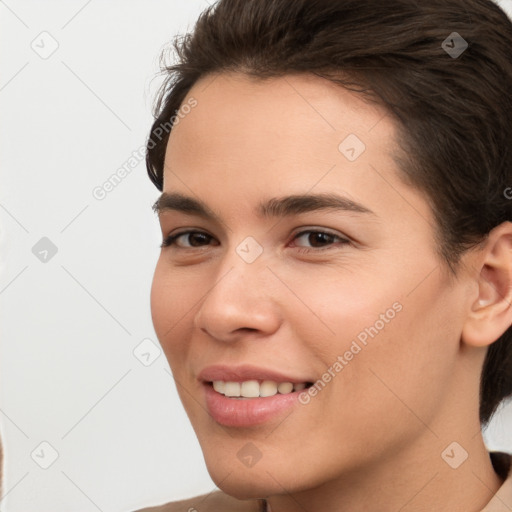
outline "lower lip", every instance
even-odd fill
[[[288,410],[298,403],[298,399],[299,391],[285,394],[277,394],[270,397],[250,398],[244,399],[230,398],[215,391],[211,384],[206,383],[204,384],[207,408],[212,418],[218,423],[225,426],[234,427],[247,427],[262,424],[267,422],[274,418],[284,411]]]

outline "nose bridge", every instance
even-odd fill
[[[244,328],[263,331],[268,333],[276,329],[279,324],[279,314],[276,301],[272,294],[273,287],[269,285],[269,279],[272,275],[267,268],[267,263],[262,246],[253,237],[248,237],[223,256],[222,262],[217,268],[216,279],[207,293],[198,310],[195,319],[196,326],[214,337],[227,340],[233,337],[234,333]]]
[[[270,274],[267,268],[267,258],[262,245],[251,236],[248,236],[235,246],[231,247],[227,253],[223,256],[223,260],[219,267],[216,283],[212,291],[216,288],[222,293],[226,292],[231,294],[234,299],[237,293],[240,299],[255,297],[264,297],[265,284],[268,280]]]

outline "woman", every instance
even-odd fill
[[[488,453],[480,433],[500,403],[512,394],[512,147],[512,23],[490,0],[377,1],[363,0],[222,0],[202,13],[192,34],[176,42],[180,62],[169,67],[148,143],[147,161],[150,178],[163,193],[156,204],[164,240],[155,272],[151,300],[154,326],[173,372],[182,401],[202,447],[207,467],[220,492],[146,510],[374,511],[503,511],[512,509],[510,455]]]

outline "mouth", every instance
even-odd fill
[[[296,383],[290,382],[279,382],[268,380],[246,380],[241,382],[217,380],[210,382],[206,382],[218,393],[229,398],[240,399],[265,398],[274,396],[278,394],[285,395],[303,390],[308,388],[313,384],[310,382],[300,382]]]
[[[216,422],[224,426],[233,427],[249,427],[263,424],[278,420],[285,412],[299,404],[299,394],[306,389],[313,385],[313,380],[308,378],[304,379],[287,376],[274,371],[248,366],[229,367],[225,366],[206,367],[198,376],[203,388],[206,406],[211,418]]]

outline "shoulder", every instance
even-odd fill
[[[259,512],[263,509],[261,500],[238,500],[220,491],[215,492],[198,496],[193,498],[177,501],[154,507],[142,509],[136,512],[231,512]]]

